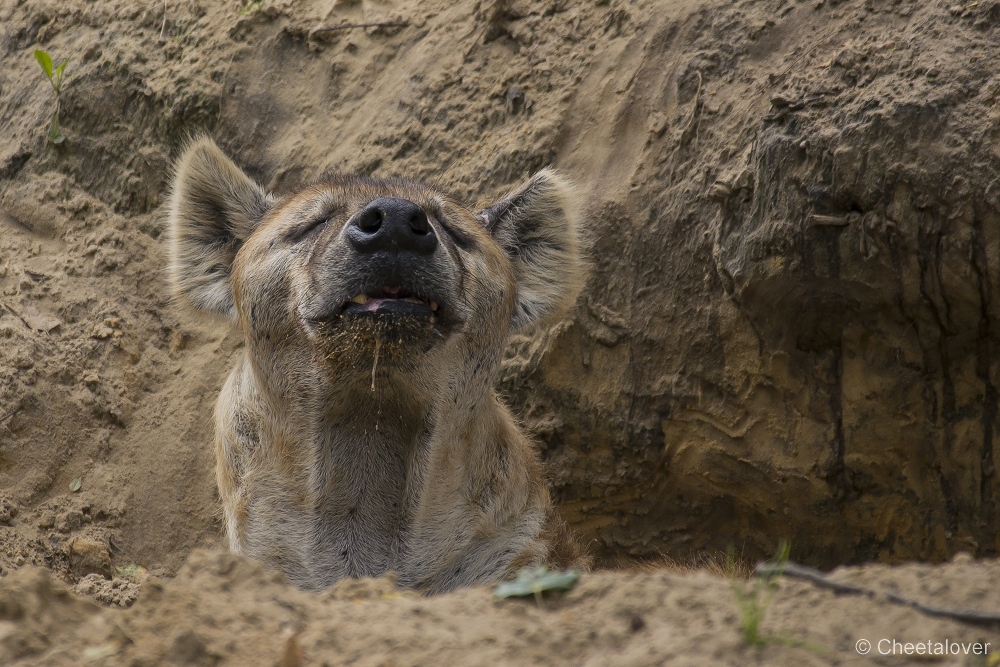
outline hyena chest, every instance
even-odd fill
[[[400,511],[401,499],[381,494],[374,496],[357,498],[346,507],[335,501],[315,515],[316,542],[311,561],[314,572],[322,579],[329,581],[347,577],[357,578],[378,576],[390,570],[399,571],[404,555],[406,522]]]
[[[243,486],[248,501],[248,530],[242,548],[247,555],[277,567],[301,588],[321,589],[343,578],[375,577],[390,571],[407,571],[407,543],[421,486],[415,433],[388,428],[383,421],[379,430],[369,425],[324,424],[316,437],[299,439],[313,446],[300,448],[305,465],[280,467],[273,464],[274,457],[261,455],[258,464],[248,467],[254,474],[245,478]],[[258,451],[264,454],[272,450],[262,447]]]
[[[382,497],[345,505],[341,503],[331,503],[308,510],[283,502],[281,498],[273,496],[251,504],[244,548],[247,555],[279,568],[297,585],[310,589],[324,588],[341,579],[379,576],[388,571],[399,571],[404,568],[406,523],[398,514],[398,502]]]
[[[317,486],[310,518],[312,539],[307,566],[317,586],[324,586],[342,578],[375,577],[390,570],[399,571],[404,567],[406,536],[410,522],[411,504],[407,499],[408,473],[405,458],[390,449],[369,446],[359,457],[357,452],[348,460],[335,456],[326,462],[323,483]]]

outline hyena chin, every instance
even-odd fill
[[[492,387],[508,336],[573,303],[583,279],[578,202],[565,178],[550,170],[540,172],[507,197],[476,212],[439,189],[414,181],[335,176],[278,198],[264,191],[206,138],[188,145],[176,166],[169,203],[170,277],[175,294],[196,308],[236,319],[246,343],[219,397],[215,413],[218,484],[230,548],[280,570],[300,588],[321,589],[344,577],[368,577],[395,570],[400,584],[432,593],[505,578],[522,566],[581,564],[582,554],[553,509],[534,448]]]

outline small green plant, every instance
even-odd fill
[[[782,635],[762,634],[761,626],[787,565],[790,553],[790,543],[783,539],[779,544],[774,559],[757,567],[755,580],[749,581],[739,573],[733,548],[727,549],[726,569],[737,603],[741,620],[741,631],[747,643],[758,647],[767,644],[774,644],[805,649],[824,655],[827,650],[821,646]]]
[[[48,140],[54,144],[61,144],[65,139],[59,125],[59,114],[61,102],[61,89],[63,84],[65,68],[69,60],[68,58],[54,68],[50,55],[45,50],[35,49],[34,55],[53,88],[56,94],[56,105],[47,134]]]
[[[727,553],[727,574],[737,601],[741,620],[741,630],[747,642],[752,645],[757,646],[775,642],[786,643],[777,637],[761,634],[761,625],[775,593],[790,553],[790,544],[783,540],[779,544],[775,557],[763,571],[759,571],[755,579],[749,582],[737,576],[734,551],[731,547]]]
[[[248,17],[253,15],[262,10],[266,0],[248,0],[239,8],[239,13],[241,16]]]

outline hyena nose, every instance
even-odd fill
[[[420,254],[430,254],[436,249],[437,238],[422,208],[410,201],[397,198],[380,198],[369,203],[349,224],[346,234],[349,241],[359,251],[365,253],[373,253],[381,250],[394,249]]]

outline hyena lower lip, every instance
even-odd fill
[[[427,319],[433,319],[436,314],[428,302],[414,299],[386,298],[369,298],[363,303],[352,301],[347,303],[341,312],[341,316],[366,315],[383,315],[399,317],[417,317]]]
[[[439,310],[439,305],[435,300],[416,295],[401,288],[388,287],[359,294],[343,305],[339,315],[352,315],[371,314],[403,317],[407,316],[425,318],[434,323]]]

